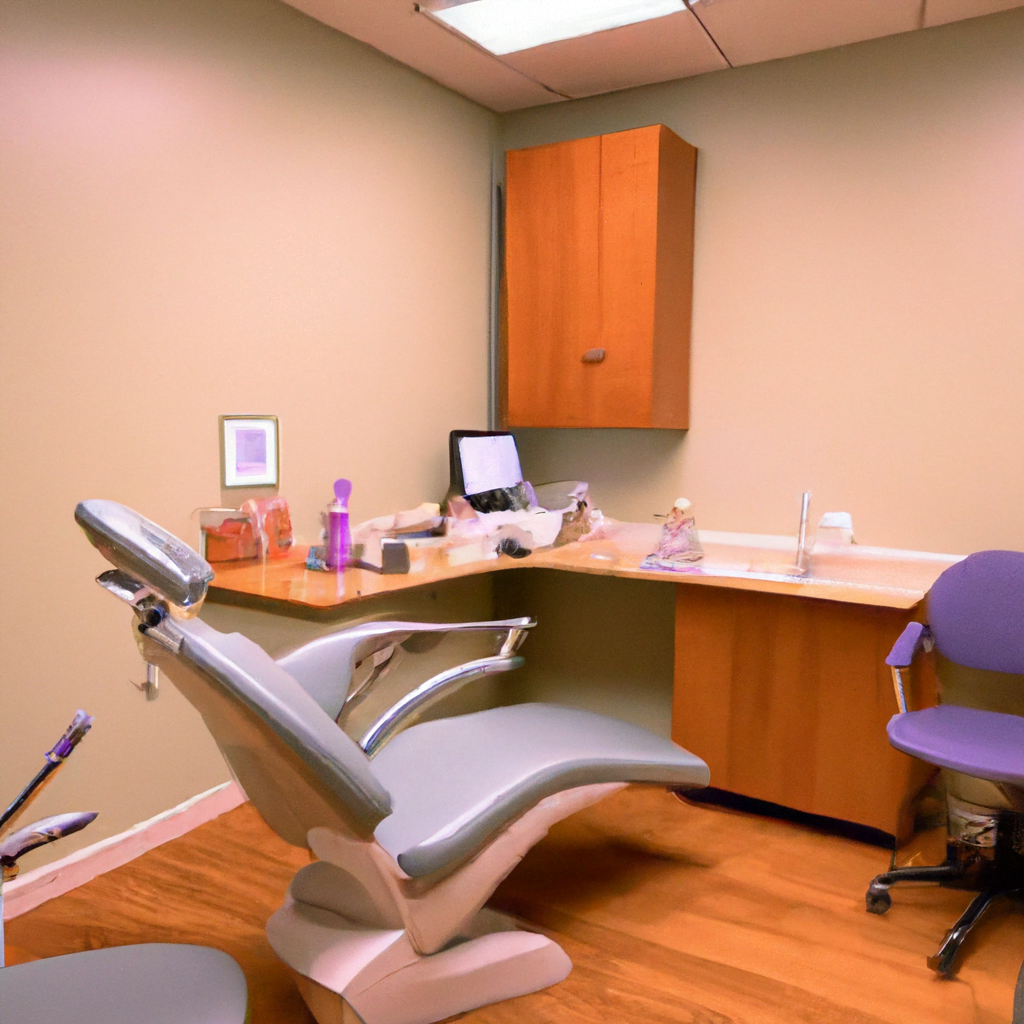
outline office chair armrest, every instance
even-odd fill
[[[390,708],[374,722],[359,741],[359,745],[370,758],[401,730],[413,724],[425,710],[439,699],[452,693],[467,683],[483,676],[498,674],[519,668],[525,661],[521,656],[502,654],[497,656],[479,659],[462,664],[437,674],[416,687]]]
[[[933,644],[929,627],[919,622],[910,622],[895,643],[886,659],[886,664],[891,667],[894,689],[900,714],[907,712],[907,705],[901,669],[909,667],[920,649],[930,650]]]
[[[928,626],[918,622],[911,622],[906,627],[893,646],[885,661],[891,667],[905,668],[910,666],[915,656],[922,647],[927,650],[931,650],[931,634]]]

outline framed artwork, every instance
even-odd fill
[[[276,416],[234,415],[223,415],[219,417],[221,468],[221,484],[223,488],[262,487],[277,487],[279,482],[279,449],[278,420]]]

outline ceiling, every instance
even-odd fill
[[[1024,0],[689,0],[690,8],[668,16],[496,57],[432,18],[426,10],[450,6],[450,0],[286,0],[297,9],[373,47],[493,111],[504,112],[720,70],[934,26],[1021,6]]]

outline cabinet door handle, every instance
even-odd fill
[[[605,357],[605,348],[593,348],[588,350],[582,355],[581,360],[584,363],[599,363],[603,361]]]

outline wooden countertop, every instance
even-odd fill
[[[919,603],[940,573],[960,557],[850,545],[811,553],[808,576],[799,578],[762,570],[794,560],[795,540],[722,533],[702,533],[705,558],[690,572],[640,570],[639,562],[657,546],[660,525],[612,523],[601,540],[572,543],[561,548],[539,550],[520,560],[505,556],[450,566],[445,551],[437,547],[415,548],[411,553],[412,570],[409,574],[383,575],[361,569],[348,569],[341,573],[309,571],[304,566],[306,547],[280,561],[220,566],[209,591],[209,601],[262,607],[287,606],[293,614],[302,607],[323,612],[384,594],[472,575],[521,568],[548,568],[601,575],[747,590],[907,610]]]

